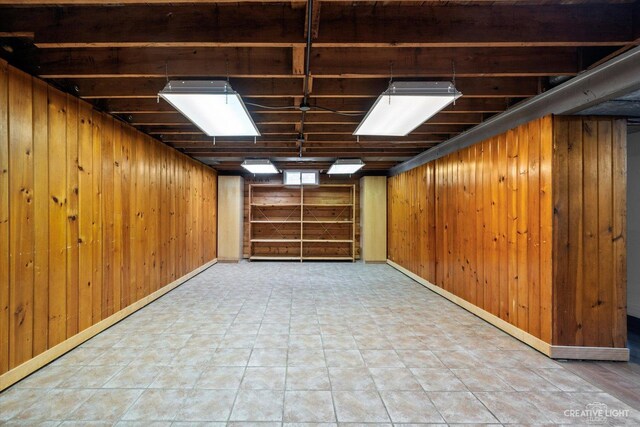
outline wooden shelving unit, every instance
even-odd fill
[[[355,261],[355,185],[341,184],[326,184],[310,187],[292,187],[279,184],[250,184],[249,189],[249,216],[250,260],[328,260]]]

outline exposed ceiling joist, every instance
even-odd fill
[[[400,47],[510,47],[537,46],[617,46],[634,42],[634,4],[532,5],[502,5],[495,7],[460,4],[415,7],[390,3],[385,6],[364,4],[355,7],[350,3],[324,3],[320,12],[322,31],[314,41],[316,47]],[[62,9],[51,7],[33,7],[27,15],[17,8],[0,8],[0,26],[4,32],[33,32],[36,45],[41,48],[106,47],[196,47],[253,46],[290,47],[295,45],[304,46],[305,9],[293,8],[287,3],[243,3],[230,5],[135,5],[124,7],[72,6]],[[117,31],[112,31],[114,22],[118,23]]]
[[[159,91],[166,85],[165,78],[112,78],[110,79],[83,79],[68,82],[64,79],[55,80],[65,87],[76,90],[79,96],[86,99],[101,98],[149,98],[156,99]],[[513,97],[527,97],[539,93],[539,79],[534,77],[496,77],[494,78],[457,78],[456,85],[466,98]],[[349,98],[369,98],[376,97],[388,87],[388,79],[314,79],[312,96],[316,98],[334,98],[338,97]],[[252,78],[235,78],[230,81],[234,90],[248,98],[291,98],[297,96],[301,91],[302,78],[264,78],[254,77]]]

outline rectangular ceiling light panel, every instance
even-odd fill
[[[254,174],[276,174],[280,172],[278,170],[269,159],[247,159],[240,165],[245,169]]]
[[[338,159],[332,165],[326,173],[330,175],[335,174],[352,174],[356,172],[366,165],[359,159]]]
[[[224,81],[170,81],[158,95],[164,99],[181,113],[208,136],[260,136],[260,133],[248,112],[239,94],[232,89],[228,82]]]
[[[394,82],[389,87],[376,101],[356,130],[353,135],[386,136],[403,136],[407,135],[431,117],[462,95],[450,82]]]

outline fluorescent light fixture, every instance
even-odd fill
[[[379,96],[374,104],[356,130],[353,135],[405,136],[462,95],[450,82],[395,82],[390,84],[389,88]]]
[[[337,159],[332,165],[327,172],[328,175],[335,174],[352,174],[356,172],[366,165],[359,159]]]
[[[169,82],[158,95],[164,99],[181,113],[208,136],[260,136],[260,133],[248,112],[239,94],[232,89],[227,81],[178,81],[174,80]]]
[[[247,159],[240,165],[245,169],[254,174],[275,174],[279,173],[278,169],[273,165],[269,159]]]

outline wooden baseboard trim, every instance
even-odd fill
[[[550,357],[554,359],[581,360],[606,361],[629,361],[630,357],[630,352],[628,348],[594,347],[572,346],[564,346],[552,345]]]
[[[204,264],[196,269],[149,295],[124,308],[119,311],[62,342],[16,367],[1,375],[0,376],[0,392],[44,366],[98,334],[169,292],[193,277],[217,263],[217,258]]]
[[[241,261],[238,259],[218,259],[218,263],[238,263]]]
[[[363,263],[368,264],[385,264],[388,262],[384,260],[363,260]]]
[[[560,346],[549,344],[490,313],[447,291],[431,283],[419,276],[396,263],[388,259],[386,263],[401,272],[420,284],[484,320],[540,352],[554,359],[604,360],[613,361],[629,361],[629,350],[625,348],[591,347],[565,346]]]

